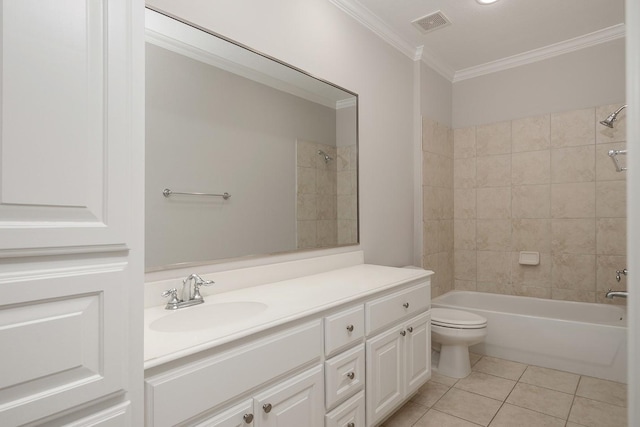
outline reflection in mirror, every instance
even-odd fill
[[[357,95],[312,77],[298,70],[148,8],[146,14],[146,270],[151,271],[197,263],[201,264],[233,258],[358,244],[357,171]],[[207,193],[196,195],[178,193]],[[218,197],[226,193],[231,197]]]

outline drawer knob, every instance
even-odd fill
[[[351,422],[347,424],[347,427],[355,427],[355,423]]]
[[[250,413],[248,414],[244,414],[243,419],[245,422],[245,423],[249,424],[253,421],[254,417],[252,413],[251,415]]]
[[[265,413],[270,413],[272,409],[272,405],[269,403],[263,405],[263,409]]]
[[[354,325],[351,325],[351,324],[346,327],[346,328],[348,332],[353,332],[354,330]]]
[[[355,378],[355,374],[354,372],[350,372],[345,375],[351,380],[353,380]]]
[[[411,326],[407,328],[408,332],[412,333],[413,331],[413,326],[412,328]]]
[[[405,330],[401,330],[403,331],[400,331],[400,335],[405,336],[406,335],[406,331]]]
[[[406,301],[403,305],[403,306],[405,309],[409,308],[409,303],[407,302]]]

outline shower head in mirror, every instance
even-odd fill
[[[610,128],[611,128],[615,127],[613,125],[616,120],[618,115],[623,109],[627,107],[627,103],[609,115],[605,120],[599,122],[601,124]]]
[[[318,150],[318,154],[324,157],[324,160],[328,165],[329,161],[333,160],[333,157],[332,157],[326,153],[322,150]]]

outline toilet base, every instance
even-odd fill
[[[443,344],[440,351],[440,355],[437,367],[438,372],[443,375],[455,378],[463,378],[467,376],[471,373],[471,367],[468,348],[468,345],[447,345]]]

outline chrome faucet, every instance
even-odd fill
[[[182,288],[180,294],[181,298],[178,298],[178,292],[176,288],[170,289],[162,293],[162,296],[170,298],[164,309],[174,310],[203,303],[204,300],[200,292],[200,286],[208,286],[215,283],[214,281],[202,279],[200,276],[194,273],[189,275],[188,277],[183,280]],[[192,288],[191,283],[194,283]]]
[[[617,282],[620,282],[621,280],[621,274],[626,276],[628,274],[628,270],[626,268],[622,270],[616,270],[616,278]]]
[[[606,298],[608,299],[612,299],[615,297],[620,297],[627,298],[628,296],[628,292],[626,291],[612,291],[610,288],[606,294]]]

